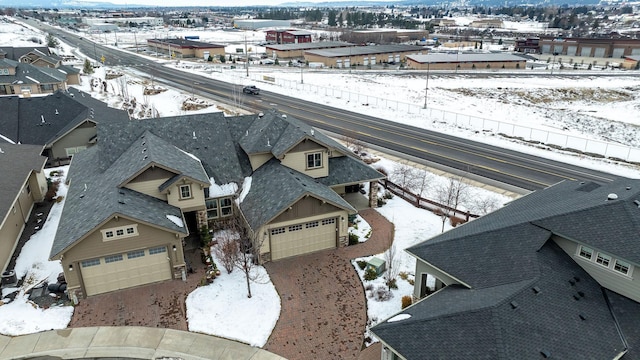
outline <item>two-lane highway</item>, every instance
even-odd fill
[[[540,189],[566,179],[590,180],[601,183],[613,180],[616,176],[601,172],[501,148],[474,141],[375,117],[364,115],[262,90],[259,96],[238,94],[236,85],[180,71],[143,58],[131,53],[97,45],[70,33],[66,33],[66,40],[78,46],[86,54],[93,54],[95,50],[99,57],[105,55],[107,65],[128,67],[147,74],[156,80],[224,102],[258,112],[276,108],[282,113],[299,119],[321,129],[340,135],[346,135],[371,144],[420,159],[427,163],[436,164],[441,167],[450,167],[465,172],[528,190]]]

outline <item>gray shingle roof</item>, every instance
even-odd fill
[[[79,99],[91,98],[88,94],[75,90],[70,90],[69,92],[59,91],[53,94],[41,97],[21,98],[17,96],[0,97],[0,108],[4,109],[0,113],[0,134],[17,143],[28,144],[49,145],[66,133],[85,121],[105,121],[114,115],[127,118],[125,111],[113,109],[104,109],[105,104],[93,98],[93,104],[100,107],[93,108],[88,102],[84,103]]]
[[[38,172],[41,171],[46,161],[46,157],[41,156],[43,146],[31,145],[16,145],[5,143],[0,144],[0,179],[0,224],[1,224],[28,177],[32,171]]]
[[[255,171],[252,176],[252,186],[240,207],[251,228],[255,229],[268,222],[295,202],[307,194],[333,205],[355,213],[355,209],[335,192],[326,186],[322,185],[312,178],[299,172],[282,166],[277,159],[272,159]]]
[[[623,296],[609,290],[604,290],[605,293],[610,303],[613,312],[617,320],[628,346],[629,351],[621,358],[625,360],[635,360],[640,359],[640,326],[638,326],[638,319],[640,319],[640,304]]]
[[[115,215],[128,217],[173,231],[187,234],[187,229],[178,226],[167,218],[167,214],[182,218],[182,214],[179,208],[172,206],[161,200],[124,188],[116,188],[122,175],[109,169],[103,172],[99,167],[99,156],[100,146],[96,145],[75,155],[67,177],[70,183],[60,221],[50,254],[51,259],[67,248],[101,223]]]
[[[6,47],[0,47],[0,50],[5,52],[6,58],[11,60],[18,61],[20,57],[31,52],[35,50],[41,53],[46,54],[50,54],[49,48],[44,46],[36,47],[16,47],[8,46]]]
[[[328,186],[332,186],[348,184],[361,183],[367,181],[372,181],[385,178],[385,176],[368,165],[359,160],[357,160],[350,156],[343,156],[339,157],[333,157],[329,159],[329,176],[317,179],[321,183]]]
[[[527,266],[536,267],[530,278],[509,284],[475,290],[457,286],[449,286],[400,313],[412,315],[409,319],[393,322],[383,322],[373,327],[372,331],[386,343],[408,359],[541,359],[543,352],[556,359],[612,359],[624,350],[624,344],[617,329],[601,287],[560,248],[553,241],[549,241],[538,251],[534,253],[535,260]]]
[[[166,141],[154,135],[151,131],[147,130],[135,141],[131,145],[111,166],[109,171],[119,175],[118,184],[120,185],[135,174],[153,164],[158,165],[166,169],[174,171],[178,175],[182,175],[205,184],[210,184],[209,179],[200,161]]]
[[[103,164],[110,164],[117,158],[137,139],[147,130],[176,147],[192,154],[202,161],[202,165],[209,176],[214,176],[217,183],[241,182],[248,173],[243,172],[251,167],[247,156],[237,151],[234,140],[230,130],[233,126],[227,126],[234,121],[247,121],[240,118],[226,119],[222,113],[208,113],[173,117],[157,118],[133,121],[118,119],[102,124],[98,128],[98,138],[101,143],[103,150],[101,154]]]

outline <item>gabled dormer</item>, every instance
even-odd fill
[[[114,176],[119,176],[118,187],[124,187],[162,200],[185,211],[205,208],[204,190],[210,186],[210,181],[199,159],[156,136],[147,130],[117,159],[108,171],[113,172]]]
[[[247,153],[254,171],[272,158],[280,160],[281,164],[314,178],[319,178],[328,176],[330,172],[329,165],[329,159],[333,157],[346,156],[342,148],[333,140],[299,120],[289,119],[285,115],[279,116],[273,112],[265,114],[260,114],[249,127],[239,142],[243,150]]]

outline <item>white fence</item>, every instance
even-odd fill
[[[517,137],[527,141],[537,142],[551,146],[588,153],[600,155],[607,158],[613,158],[631,162],[640,162],[640,149],[614,143],[539,129],[496,120],[487,119],[438,109],[429,108],[425,109],[422,105],[407,103],[385,98],[343,90],[339,88],[328,87],[271,77],[267,82],[283,87],[320,95],[329,96],[351,102],[355,102],[373,107],[389,109],[410,114],[424,115],[429,120],[439,120],[453,124],[457,127],[475,131],[499,133],[511,137]],[[249,76],[254,81],[265,81],[263,75],[254,73]]]

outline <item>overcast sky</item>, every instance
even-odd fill
[[[292,3],[296,0],[217,0],[215,1],[207,0],[130,0],[105,0],[113,4],[132,5],[165,6],[240,6],[263,5],[278,5],[284,3]],[[304,2],[318,2],[325,1],[327,0],[304,0]],[[84,0],[88,2],[93,0]]]

